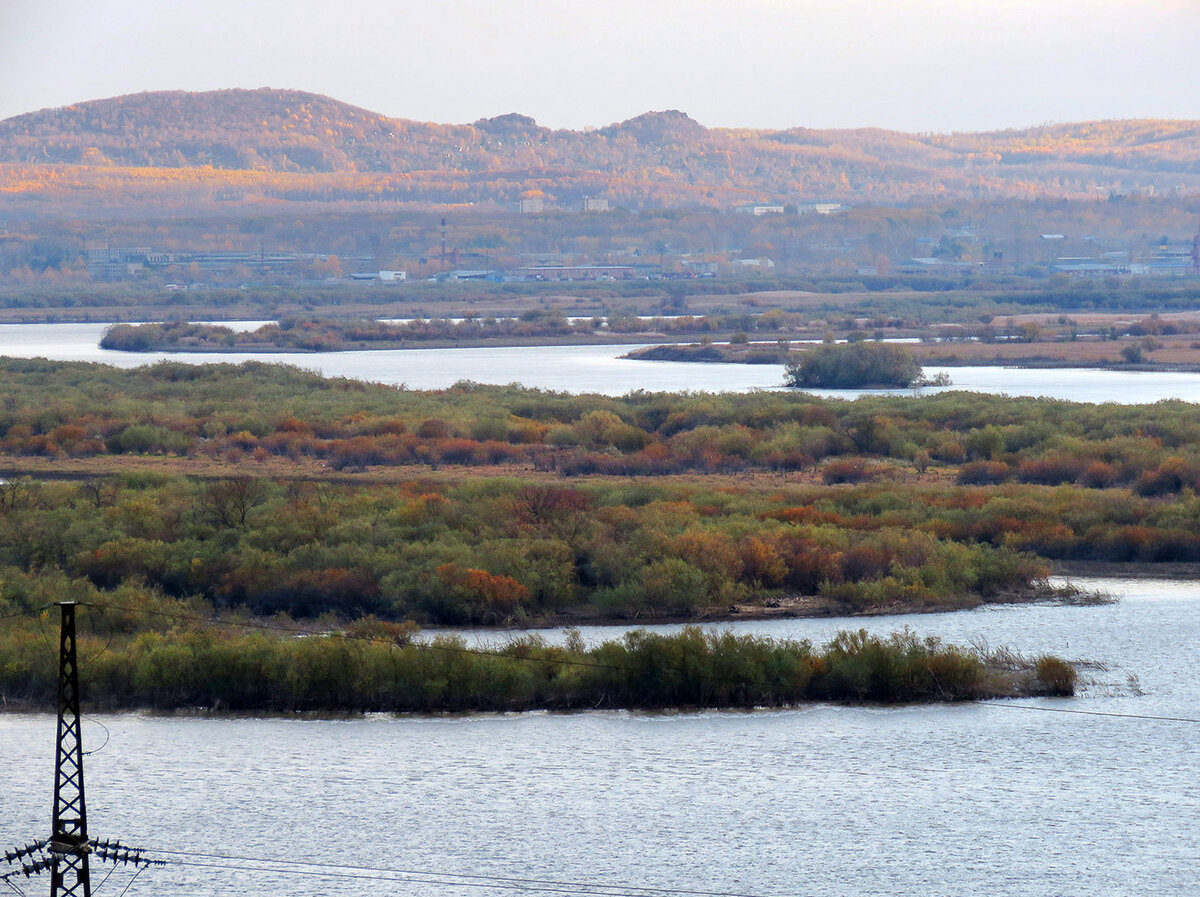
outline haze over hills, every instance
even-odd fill
[[[461,126],[393,119],[319,95],[288,89],[141,93],[31,113],[0,121],[0,194],[10,200],[98,201],[97,187],[115,203],[225,201],[385,201],[435,203],[509,203],[526,194],[566,206],[589,194],[626,207],[730,206],[740,202],[797,203],[821,199],[875,204],[934,199],[1045,196],[1104,198],[1111,194],[1200,190],[1200,122],[1157,120],[1089,122],[985,133],[909,134],[878,129],[773,131],[707,128],[678,111],[652,112],[593,131],[552,130],[516,113]]]

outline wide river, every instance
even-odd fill
[[[106,324],[0,324],[0,355],[98,362],[129,368],[167,357],[187,363],[238,362],[252,359],[293,364],[327,374],[422,389],[445,388],[462,379],[495,384],[517,383],[552,390],[620,395],[636,390],[744,391],[782,388],[783,366],[636,361],[619,358],[636,346],[566,346],[499,348],[388,350],[333,353],[132,353],[102,350],[97,346]],[[927,376],[944,369],[951,377],[954,389],[1028,396],[1043,396],[1086,402],[1148,403],[1170,398],[1200,402],[1200,373],[1153,373],[1073,369],[1045,370],[999,367],[927,368]],[[820,394],[854,397],[861,391],[831,390]],[[247,322],[240,326],[251,328],[262,322]],[[925,389],[926,395],[941,390]]]
[[[741,624],[741,630],[821,641],[847,625],[887,633],[905,625],[961,643],[1005,645],[1032,655],[1046,650],[1089,663],[1077,698],[889,708],[820,706],[750,712],[658,713],[609,712],[328,719],[256,719],[98,715],[85,723],[89,809],[91,834],[151,848],[174,864],[144,872],[129,895],[460,895],[515,892],[660,895],[690,890],[761,895],[1200,895],[1200,729],[1198,723],[1200,600],[1192,583],[1088,581],[1121,596],[1119,603],[1087,607],[1005,606],[960,613],[861,620],[807,620]],[[54,723],[50,715],[0,715],[0,846],[16,845],[49,830]],[[99,894],[119,894],[131,876],[121,869]],[[577,883],[525,887],[498,878]],[[604,629],[584,633],[589,640],[613,634]],[[503,635],[471,635],[489,643]],[[408,870],[407,877],[372,870]]]
[[[840,628],[862,626],[881,633],[909,625],[923,634],[1087,661],[1077,698],[889,708],[816,706],[757,712],[653,714],[615,712],[330,719],[249,719],[98,715],[86,724],[90,834],[156,849],[173,864],[143,872],[128,895],[434,895],[526,893],[664,895],[695,891],[759,895],[1200,895],[1200,664],[1200,600],[1195,583],[1095,581],[1121,597],[1119,603],[1087,607],[1011,606],[917,617],[741,623],[737,630],[823,641]],[[634,389],[736,391],[780,387],[780,367],[624,361],[626,346],[396,351],[258,356],[338,375],[421,388],[443,388],[460,379],[619,395]],[[0,850],[45,834],[50,826],[54,721],[49,715],[0,714]],[[1200,401],[1200,375],[951,368],[955,388],[1100,402]],[[100,325],[0,325],[0,354],[136,366],[157,357],[99,350]],[[120,897],[131,876],[122,868],[95,893]],[[171,355],[186,362],[241,361],[248,355]],[[619,628],[595,627],[583,633],[591,641],[620,634]],[[503,635],[467,633],[470,643],[491,643]],[[45,884],[16,882],[31,895]]]

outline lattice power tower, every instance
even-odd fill
[[[13,883],[18,877],[29,878],[49,871],[52,897],[91,897],[89,857],[95,855],[99,860],[141,867],[163,863],[145,858],[142,851],[109,841],[97,842],[88,840],[80,714],[80,695],[75,626],[76,602],[58,602],[61,613],[58,685],[56,754],[52,830],[49,839],[36,841],[4,854],[4,859],[16,868],[0,876],[1,880],[21,893]]]

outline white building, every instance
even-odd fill
[[[771,204],[748,204],[735,207],[735,211],[740,214],[746,214],[758,217],[759,216],[777,214],[781,215],[784,214],[784,206]]]
[[[809,214],[828,215],[832,214],[845,208],[844,204],[832,202],[813,202],[811,203],[801,203],[797,205],[797,214],[802,215]]]

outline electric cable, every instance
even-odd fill
[[[587,883],[527,877],[499,876],[468,873],[446,873],[417,869],[390,869],[342,863],[327,864],[281,859],[272,859],[240,855],[183,851],[148,846],[147,851],[168,856],[178,856],[269,864],[280,866],[319,866],[326,865],[338,869],[349,869],[355,872],[465,879],[519,885],[534,884],[548,887],[569,888],[585,888],[643,892],[648,894],[675,895],[686,895],[690,897],[763,897],[759,895],[731,892],[618,884]],[[170,861],[174,864],[182,865],[182,861]]]
[[[84,664],[89,664],[93,663],[108,652],[116,635],[116,630],[109,631],[108,638],[104,646],[95,654],[86,660]],[[105,608],[101,606],[96,606],[101,612],[102,617],[104,614]]]
[[[130,888],[140,875],[146,870],[147,866],[142,866],[136,871],[121,893],[118,897],[123,897],[128,892]]]
[[[5,620],[23,616],[31,616],[40,615],[43,611],[47,610],[53,605],[49,603],[35,607],[22,609],[6,614],[0,616],[0,620]]]
[[[466,888],[559,894],[591,895],[595,897],[643,897],[648,890],[634,886],[609,886],[583,883],[558,886],[537,884],[533,879],[526,884],[504,880],[484,881],[467,880],[463,875],[456,880],[448,875],[441,878],[382,870],[375,872],[339,872],[332,868],[325,870],[311,870],[287,868],[280,866],[248,866],[225,863],[208,863],[176,860],[172,864],[178,866],[217,869],[233,871],[266,873],[317,878],[332,878],[344,880],[379,881],[400,884],[419,884]],[[727,897],[765,897],[765,895],[731,894]]]
[[[102,889],[109,879],[116,871],[118,867],[114,864],[107,872],[101,882],[92,889],[95,893]]]
[[[99,721],[91,717],[81,715],[81,719],[85,720],[98,726],[104,731],[105,739],[100,747],[81,752],[83,756],[89,756],[101,752],[107,745],[111,738],[111,734],[107,727]]]
[[[1143,714],[1130,714],[1107,711],[1096,711],[1080,709],[1048,707],[1039,705],[1008,704],[999,702],[985,701],[971,701],[974,703],[993,708],[1003,709],[1044,712],[1125,719],[1172,722],[1195,724],[1200,723],[1200,718],[1180,717]]]

